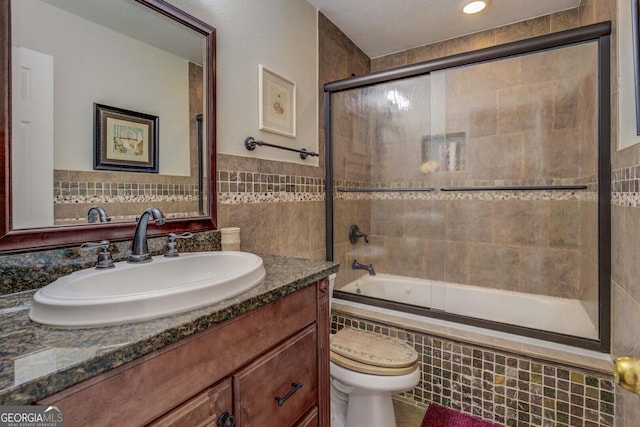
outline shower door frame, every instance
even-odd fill
[[[497,60],[590,42],[596,42],[598,54],[598,115],[597,119],[598,157],[598,321],[598,339],[591,339],[474,318],[350,293],[336,290],[335,295],[343,299],[391,309],[519,335],[607,353],[610,349],[611,311],[611,167],[610,163],[611,105],[610,44],[611,22],[607,21],[551,34],[495,46],[341,80],[324,84],[325,157],[326,223],[326,259],[333,262],[333,198],[334,190],[333,179],[332,94],[340,92],[422,75],[455,67]]]

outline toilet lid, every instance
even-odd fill
[[[408,374],[419,368],[417,360],[413,365],[405,367],[396,368],[380,367],[358,362],[340,355],[332,351],[330,353],[330,361],[344,368],[361,373],[382,376],[396,376]]]
[[[395,338],[372,332],[345,327],[332,336],[330,343],[330,351],[338,356],[336,359],[347,359],[360,364],[383,368],[412,368],[409,372],[414,369],[418,359],[418,354],[412,347],[401,341]],[[337,363],[347,367],[335,359],[333,354],[330,357]]]

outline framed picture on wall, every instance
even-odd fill
[[[296,86],[294,82],[279,75],[260,64],[259,67],[259,129],[269,132],[290,137],[296,137]]]
[[[94,149],[94,170],[109,170],[139,172],[158,173],[159,145],[158,132],[159,118],[155,116],[95,103],[94,108],[94,132],[95,136]]]

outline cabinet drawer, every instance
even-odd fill
[[[225,411],[231,413],[232,405],[231,380],[227,379],[208,389],[151,423],[148,427],[181,427],[188,426],[195,427],[216,426],[218,418]]]
[[[318,391],[317,356],[317,334],[313,324],[281,344],[257,360],[234,376],[235,413],[239,425],[244,427],[257,426],[291,426],[316,404]],[[297,388],[294,384],[303,384]]]
[[[318,415],[318,409],[319,408],[315,407],[305,415],[301,420],[296,423],[295,427],[318,427],[319,420]]]

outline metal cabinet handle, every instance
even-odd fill
[[[225,410],[218,418],[217,423],[217,427],[235,427],[235,417],[227,412]]]
[[[282,406],[295,392],[301,388],[302,388],[303,384],[302,382],[297,382],[299,383],[291,383],[292,389],[283,397],[275,397],[276,401],[278,402],[278,406]]]

